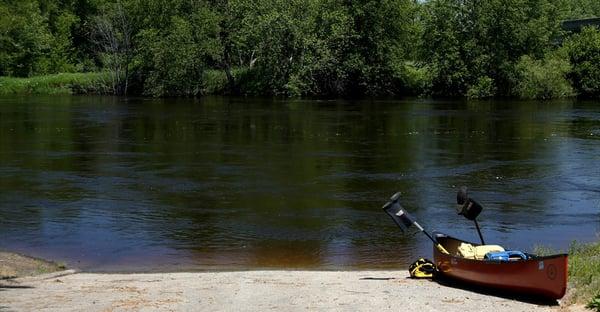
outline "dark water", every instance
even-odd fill
[[[457,186],[466,185],[485,207],[480,219],[486,241],[526,250],[540,244],[565,250],[573,240],[586,242],[598,239],[600,228],[600,102],[451,102],[416,100],[404,101],[292,101],[233,98],[208,98],[201,100],[154,100],[96,97],[0,97],[0,248],[58,260],[83,269],[101,271],[279,268],[283,267],[332,269],[401,268],[419,256],[431,257],[431,246],[423,234],[402,235],[380,208],[391,194],[402,190],[404,205],[426,228],[477,241],[473,225],[453,212]]]

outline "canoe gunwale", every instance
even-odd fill
[[[532,257],[532,258],[524,260],[504,262],[496,261],[485,261],[486,263],[507,265],[510,264],[519,264],[524,262],[535,261],[564,257],[568,257],[568,253],[563,253],[555,254],[544,256],[540,256],[533,254],[527,253],[525,254]],[[475,246],[480,246],[481,244],[471,242],[456,238],[438,231],[434,231],[432,235],[436,238],[441,237],[447,238],[466,243],[471,244]],[[457,256],[451,254],[446,256],[453,258],[460,259],[463,261],[477,263],[481,263],[483,260],[470,259]]]

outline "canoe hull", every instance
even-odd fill
[[[434,261],[443,276],[469,283],[517,293],[539,296],[551,299],[558,299],[563,297],[566,291],[568,255],[562,254],[511,262],[503,262],[474,260],[453,256],[458,245],[464,241],[439,233],[435,233],[436,239],[449,251],[451,255],[443,254],[434,247]]]

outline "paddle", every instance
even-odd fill
[[[414,225],[430,239],[438,249],[441,253],[449,254],[442,245],[437,242],[423,227],[419,225],[413,217],[400,205],[399,200],[401,193],[399,192],[392,196],[388,202],[382,207],[385,212],[391,217],[401,230],[403,233],[412,225]]]
[[[462,186],[457,193],[457,211],[459,215],[462,215],[466,218],[474,221],[475,225],[481,241],[482,245],[486,245],[485,244],[483,237],[481,233],[480,228],[476,219],[481,212],[483,208],[479,203],[474,200],[469,198],[468,195],[467,186]]]

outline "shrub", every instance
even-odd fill
[[[487,76],[484,76],[479,78],[475,84],[470,86],[467,91],[467,97],[471,99],[478,99],[489,98],[495,96],[496,90],[493,79]]]
[[[429,93],[431,89],[433,76],[429,67],[425,66],[418,66],[410,62],[407,62],[404,67],[402,78],[403,93],[407,94],[418,95]]]
[[[600,96],[600,30],[592,27],[585,27],[582,32],[571,37],[565,44],[568,51],[569,59],[573,67],[570,76],[573,82],[573,85],[580,95],[590,97],[596,97]]]
[[[522,56],[516,67],[517,72],[516,93],[520,98],[535,99],[548,99],[572,96],[574,94],[573,89],[568,81],[567,76],[571,69],[569,61],[558,53],[551,53],[541,60],[536,60],[529,56]]]

